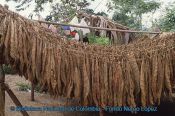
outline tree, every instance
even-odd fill
[[[76,12],[80,10],[84,10],[88,8],[86,7],[90,5],[90,3],[86,0],[5,0],[8,1],[14,1],[18,3],[18,5],[16,7],[17,10],[24,10],[28,8],[31,4],[34,5],[31,3],[35,3],[35,8],[34,12],[39,14],[39,12],[44,10],[44,4],[49,3],[51,4],[51,7],[52,11],[51,11],[49,16],[47,16],[46,20],[59,21],[67,21],[71,19],[75,14]],[[95,1],[93,0],[88,0],[91,1]]]
[[[51,15],[54,19],[54,21],[59,21],[61,19],[65,21],[65,22],[69,21],[75,16],[77,12],[81,10],[81,11],[84,10],[84,11],[88,8],[86,7],[90,5],[88,1],[87,3],[87,0],[61,0],[60,4],[59,2],[58,2],[52,5],[52,10],[50,14],[50,17]]]
[[[97,12],[96,15],[108,17],[108,16],[109,15],[104,12]]]
[[[108,17],[108,13],[107,15],[106,13],[102,11],[103,12],[99,12],[95,13],[93,9],[85,9],[84,12],[86,12],[88,14],[96,15],[101,16]]]
[[[142,18],[143,14],[145,14],[151,12],[155,12],[155,10],[156,10],[160,7],[160,3],[154,1],[142,0],[112,0],[112,4],[110,3],[108,4],[108,8],[111,9],[115,10],[115,12],[113,16],[113,20],[118,21],[118,22],[123,24],[132,28],[141,29],[142,29]]]
[[[158,20],[158,25],[160,26],[161,30],[166,31],[175,31],[175,6],[174,6],[170,8],[167,8],[165,14],[162,18],[159,19],[161,20]]]

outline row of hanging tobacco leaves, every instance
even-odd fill
[[[166,34],[162,34],[153,39],[147,37],[143,37],[143,41],[132,43],[127,45],[115,46],[85,45],[81,43],[73,43],[64,39],[60,36],[43,27],[38,23],[24,18],[17,14],[7,10],[0,6],[0,24],[2,36],[0,39],[0,45],[2,45],[2,54],[0,54],[3,59],[3,63],[11,65],[18,71],[19,75],[23,75],[29,80],[36,84],[40,83],[43,87],[47,89],[50,94],[56,96],[63,96],[69,98],[76,98],[80,99],[80,105],[94,105],[103,107],[108,106],[128,106],[135,107],[139,105],[146,106],[157,104],[159,104],[161,99],[165,96],[172,97],[172,88],[174,83],[175,61],[175,53],[174,49],[175,43],[175,33]]]

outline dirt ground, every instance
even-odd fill
[[[28,106],[39,107],[48,106],[52,106],[56,105],[57,106],[63,104],[65,104],[59,99],[54,99],[49,96],[50,95],[35,93],[35,100],[37,101],[33,102],[30,99],[31,93],[29,92],[24,92],[18,91],[18,86],[15,84],[20,83],[27,83],[31,84],[23,78],[16,75],[14,76],[10,75],[6,75],[6,83],[8,83],[8,84],[14,93],[18,98],[20,102],[21,102],[23,106]],[[14,112],[10,110],[11,105],[12,106],[16,106],[15,105],[7,93],[6,94],[6,116],[21,116],[23,115],[19,112]],[[38,111],[36,112],[28,112],[30,116],[63,116],[63,113],[59,112],[49,112],[43,111],[45,112]]]

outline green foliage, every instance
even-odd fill
[[[16,7],[17,10],[23,10],[27,9],[30,5],[34,5],[35,3],[35,8],[34,12],[37,14],[39,14],[39,12],[44,10],[44,4],[50,3],[51,5],[52,12],[51,10],[49,17],[51,17],[51,20],[54,21],[60,21],[64,22],[63,21],[67,22],[68,21],[74,17],[75,13],[80,10],[84,10],[88,8],[86,7],[90,5],[88,1],[94,1],[95,0],[90,0],[86,1],[88,0],[54,0],[56,1],[52,0],[5,0],[8,1],[13,1],[18,3],[18,5]]]
[[[19,4],[16,6],[16,10],[18,10],[18,11],[27,9],[30,5],[33,5],[33,2],[36,3],[35,6],[35,10],[34,11],[36,12],[43,11],[43,5],[47,3],[51,3],[54,1],[52,0],[6,0],[7,2],[12,1],[16,2],[17,3]]]
[[[93,9],[84,9],[84,10],[87,14],[91,14],[95,15],[108,17],[108,13],[107,15],[106,13],[102,11],[103,12],[99,12],[95,13]]]
[[[81,1],[83,0],[61,0],[61,2],[57,2],[53,4],[52,5],[52,10],[50,14],[50,16],[52,16],[54,21],[63,21],[67,22],[74,17],[76,12],[80,10],[83,10],[87,8],[88,5],[89,7],[89,2],[88,2],[85,0]]]
[[[17,83],[15,84],[19,87],[19,91],[24,91],[29,92],[27,91],[31,90],[31,85],[29,84],[21,83]],[[35,90],[34,88],[35,92],[41,93],[41,89],[39,85],[39,83],[35,88]]]
[[[13,68],[9,65],[3,65],[3,67],[5,74],[16,74],[16,71],[12,69]]]
[[[99,12],[97,13],[96,14],[96,15],[108,17],[108,16],[109,15],[104,12]]]
[[[161,18],[158,22],[158,24],[160,27],[162,31],[175,31],[175,6],[171,7],[173,8],[168,8],[166,11],[166,12],[165,16]]]
[[[37,86],[36,84],[35,91],[35,92],[42,93],[41,90],[41,88],[39,84]]]
[[[109,4],[108,3],[108,8],[110,9],[114,9],[115,11],[114,15],[113,16],[113,20],[117,21],[122,24],[123,24],[132,28],[138,29],[142,29],[142,15],[149,12],[153,12],[160,7],[160,3],[154,1],[142,0],[113,0],[111,1],[113,2]],[[112,7],[112,4],[113,3],[114,7],[113,5]]]
[[[28,84],[20,83],[15,84],[19,87],[19,91],[25,91],[28,92],[26,91],[31,90],[31,86]]]
[[[140,24],[134,19],[134,17],[126,15],[126,14],[121,12],[115,11],[113,16],[113,20],[119,23],[129,27],[132,28],[137,28],[135,29],[139,28]]]
[[[109,45],[110,43],[110,42],[109,38],[105,37],[100,37],[92,35],[88,35],[90,45],[91,44],[104,45]]]

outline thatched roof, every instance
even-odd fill
[[[175,42],[175,33],[172,33],[158,36],[157,38],[151,39],[147,37],[143,37],[143,41],[126,45],[118,46],[109,46],[85,45],[82,43],[72,43],[53,33],[49,30],[43,27],[36,22],[24,18],[17,14],[7,10],[0,5],[0,25],[2,36],[0,39],[0,57],[3,63],[12,65],[16,69],[17,69],[20,75],[24,75],[27,79],[35,83],[39,83],[48,90],[51,95],[68,97],[69,98],[76,98],[80,99],[82,105],[95,105],[103,107],[108,106],[128,106],[135,107],[141,103],[142,107],[159,103],[162,97],[161,95],[172,96],[172,87],[174,83],[175,65],[175,54],[174,50]]]

